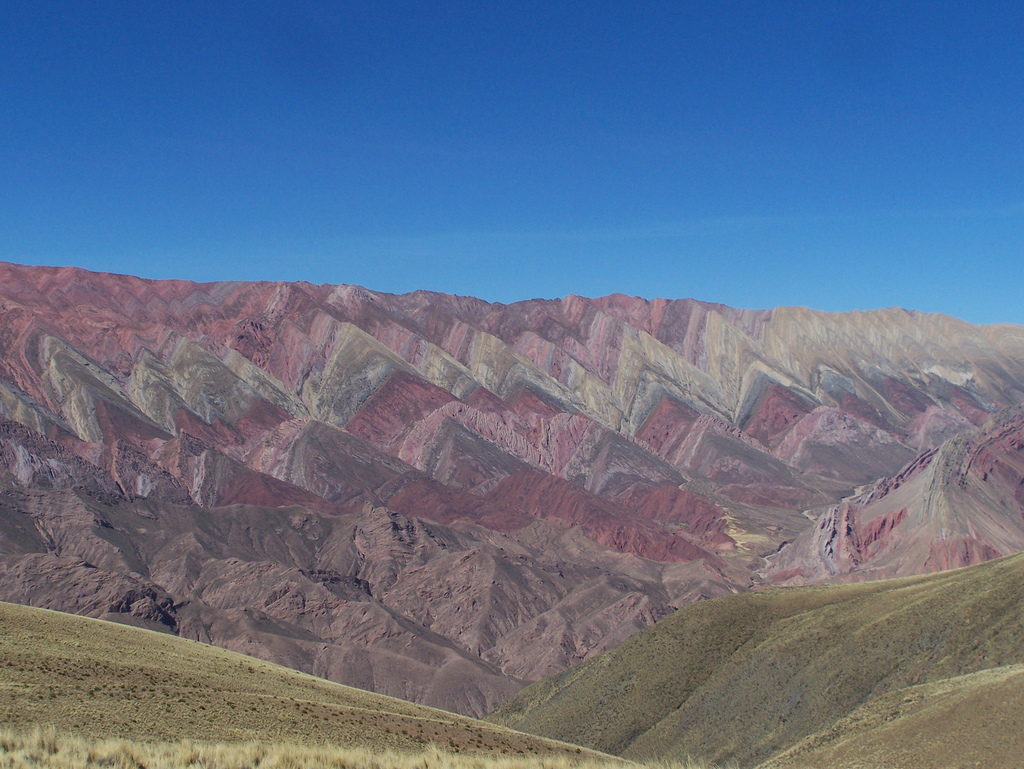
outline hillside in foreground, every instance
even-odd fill
[[[86,618],[0,603],[0,723],[7,729],[26,733],[39,726],[52,725],[62,738],[138,740],[148,742],[191,740],[223,743],[256,740],[265,744],[284,743],[312,747],[326,746],[381,752],[417,753],[432,745],[449,752],[492,756],[496,755],[589,758],[609,762],[612,758],[441,711],[333,683],[218,648],[159,633]]]
[[[0,764],[9,769],[95,769],[100,766],[121,769],[309,769],[610,769],[615,766],[625,766],[622,761],[589,755],[574,758],[563,755],[498,756],[482,754],[456,754],[430,746],[418,752],[387,751],[381,752],[358,748],[342,748],[330,745],[303,746],[287,743],[247,742],[210,743],[190,741],[157,743],[118,739],[96,739],[72,737],[49,729],[35,729],[29,734],[0,729]],[[659,769],[711,769],[699,764],[687,762],[676,767],[659,766]]]
[[[869,766],[881,769],[905,767],[1019,767],[1024,750],[1024,665],[1009,665],[899,690],[874,698],[829,728],[815,734],[762,765],[760,769],[805,769],[809,767],[848,767]]]
[[[828,587],[774,589],[690,605],[612,650],[561,675],[529,687],[491,718],[498,723],[632,758],[678,758],[688,756],[711,762],[737,761],[742,767],[869,766],[933,769],[964,766],[1008,767],[1019,766],[1024,652],[1024,554],[929,576]]]

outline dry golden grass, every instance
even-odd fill
[[[207,743],[187,741],[158,743],[146,743],[127,740],[89,740],[59,734],[53,727],[37,728],[30,732],[17,733],[7,729],[0,731],[0,769],[87,769],[93,767],[106,767],[110,769],[297,769],[609,769],[625,764],[612,759],[574,758],[564,754],[521,758],[480,755],[458,755],[430,746],[417,752],[377,751],[255,742],[233,743]],[[708,769],[705,765],[684,762],[675,764],[654,764],[643,769]]]
[[[154,632],[49,611],[0,603],[0,726],[25,733],[38,726],[52,726],[62,734],[94,740],[117,739],[144,742],[176,742],[187,739],[212,743],[259,741],[266,744],[294,744],[314,749],[324,744],[378,753],[417,753],[434,744],[454,754],[589,757],[609,761],[617,760],[558,742],[524,734],[473,719],[336,684],[232,652]]]
[[[1011,665],[906,688],[870,700],[848,716],[765,763],[762,769],[803,769],[807,767],[898,769],[912,764],[915,769],[940,769],[950,767],[984,767],[988,769],[1019,769],[1024,763],[1024,665]]]

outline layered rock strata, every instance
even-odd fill
[[[756,586],[771,556],[770,580],[812,580],[858,570],[866,576],[943,568],[1019,548],[1017,529],[980,523],[992,500],[1012,500],[1013,438],[997,441],[969,462],[967,496],[980,501],[961,516],[958,533],[984,527],[984,536],[956,535],[947,552],[932,545],[937,530],[888,510],[877,525],[850,497],[856,487],[932,464],[955,444],[991,434],[991,415],[1024,400],[1024,330],[1014,326],[977,327],[946,317],[891,310],[833,315],[797,308],[752,312],[688,300],[566,297],[505,305],[423,292],[394,297],[358,287],[284,283],[194,284],[0,263],[0,598],[165,629],[389,694],[480,716],[527,683],[591,656],[685,603]],[[856,538],[832,536],[830,561],[794,555],[843,525],[811,521],[824,509],[839,517],[857,508]],[[927,544],[903,535],[912,522]],[[985,496],[998,476],[999,498]]]

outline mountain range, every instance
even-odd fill
[[[341,284],[154,281],[78,270],[0,265],[0,599],[108,619],[205,641],[336,681],[473,716],[492,711],[525,686],[597,655],[687,604],[764,587],[906,576],[974,564],[1024,549],[1024,327],[984,326],[899,309],[831,314],[796,308],[741,310],[690,300],[646,300],[621,296],[499,303],[423,292],[395,296]]]

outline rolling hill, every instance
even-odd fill
[[[1021,753],[1002,751],[1020,743],[1021,665],[1024,661],[1024,556],[1018,555],[929,576],[835,586],[774,589],[703,602],[686,607],[606,653],[553,678],[527,688],[490,718],[497,723],[636,759],[693,757],[712,762],[736,761],[741,766],[881,766],[956,767],[986,756],[982,766],[1018,766]]]
[[[888,769],[910,766],[928,769],[969,766],[1004,768],[1019,766],[1024,749],[1024,665],[1009,665],[899,690],[871,700],[832,726],[798,743],[792,748],[762,764],[762,769],[802,769],[806,767],[834,767],[838,769],[866,766]]]
[[[154,742],[190,740],[275,743],[367,749],[373,751],[417,752],[432,744],[449,751],[483,755],[528,755],[603,758],[566,745],[522,734],[454,714],[336,684],[218,648],[146,630],[44,610],[1,603],[0,608],[0,722],[9,730],[27,730],[42,725],[54,726],[59,735],[93,739],[116,738]]]

